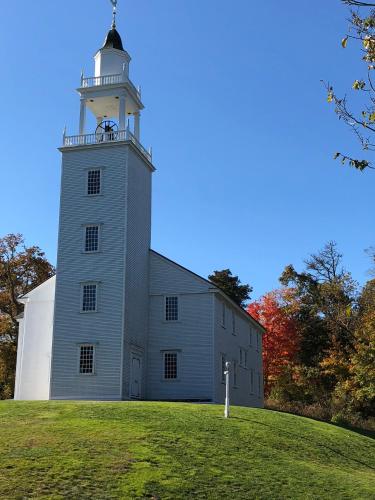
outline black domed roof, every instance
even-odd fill
[[[103,49],[106,48],[113,48],[118,50],[125,51],[124,50],[121,38],[117,30],[113,27],[112,28],[108,33],[104,42]]]

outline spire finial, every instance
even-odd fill
[[[116,23],[117,5],[117,0],[110,0],[111,3],[113,7],[113,15],[111,28],[114,29],[116,28]]]

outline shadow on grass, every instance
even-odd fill
[[[345,429],[353,432],[370,438],[375,440],[375,431],[358,427],[349,424],[339,423],[335,423],[330,421],[312,417],[313,416],[308,416],[301,413],[292,413],[292,412],[280,409],[266,408],[265,406],[264,410],[269,411],[302,417],[311,420],[328,424],[337,427]]]
[[[325,422],[336,427],[342,428],[350,431],[370,438],[374,440],[375,440],[375,431],[363,429],[358,427],[351,426],[350,424],[341,424],[330,422]]]
[[[298,439],[302,436],[298,433],[294,433],[273,425],[253,419],[233,416],[231,419],[240,421],[249,422],[263,426],[267,427],[276,433],[280,434],[284,434],[294,439]],[[339,450],[330,447],[324,444],[317,442],[315,445],[318,447],[323,448],[343,458],[348,461],[350,461],[375,471],[375,467],[367,463],[344,454]],[[344,428],[338,425],[330,424],[335,427]],[[360,428],[360,435],[364,431]],[[343,427],[348,430],[353,430],[346,427]],[[310,418],[310,420],[316,420],[311,418]],[[286,411],[281,413],[287,413]]]

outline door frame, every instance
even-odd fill
[[[134,399],[138,400],[142,399],[143,379],[143,354],[135,351],[131,351],[130,356],[130,367],[129,388],[129,398]],[[140,370],[139,391],[139,396],[135,396],[132,394],[133,372],[133,360],[134,358],[139,359],[140,365]]]

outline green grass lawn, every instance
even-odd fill
[[[50,498],[55,499],[188,499],[192,498],[225,499],[375,499],[375,439],[331,425],[287,414],[257,409],[233,408],[231,420],[222,418],[222,407],[211,405],[152,403],[32,402],[0,402],[0,499]]]

